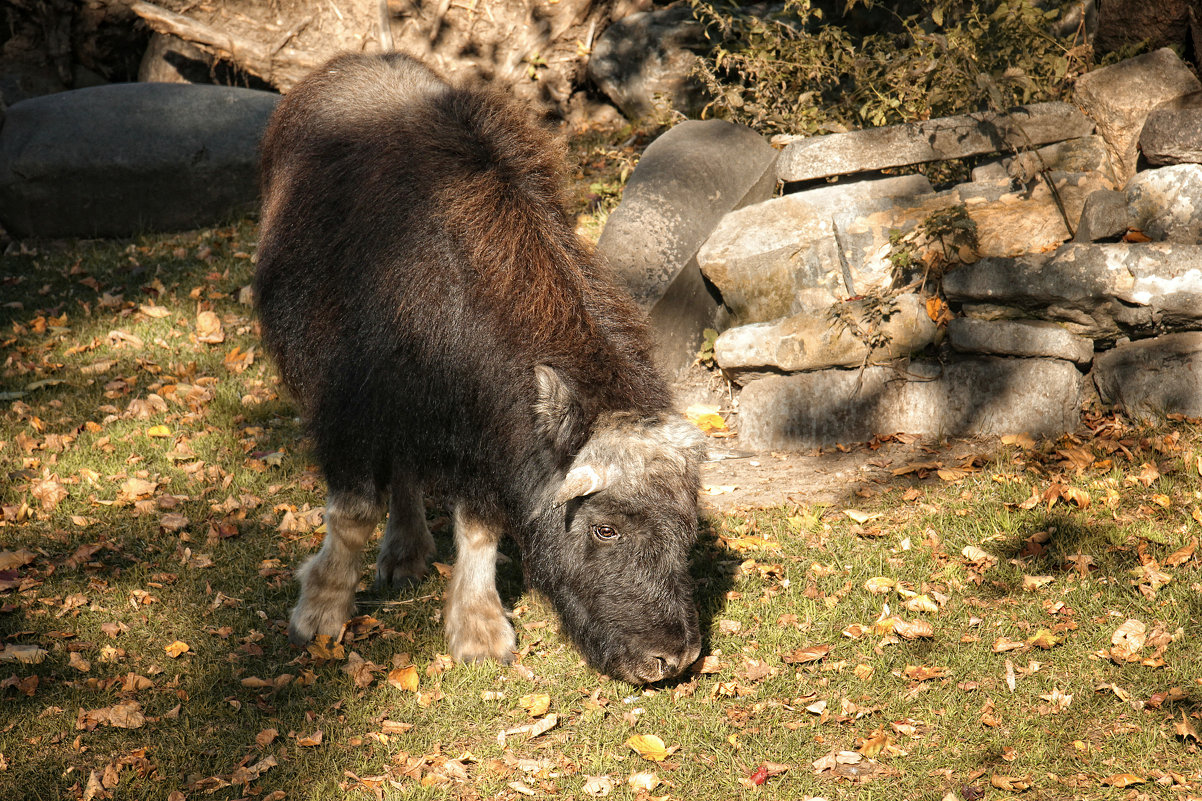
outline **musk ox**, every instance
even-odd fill
[[[678,675],[698,657],[700,636],[688,556],[696,537],[700,434],[671,411],[667,384],[652,366],[646,321],[575,232],[562,197],[561,151],[524,110],[493,90],[451,86],[412,57],[389,55],[340,55],[307,77],[282,100],[269,125],[262,146],[263,206],[255,291],[265,343],[306,418],[328,487],[325,543],[298,571],[302,593],[290,616],[289,638],[301,644],[318,634],[337,635],[354,608],[360,553],[388,506],[375,580],[385,587],[419,579],[434,551],[422,504],[422,488],[437,489],[452,507],[457,560],[446,592],[444,616],[449,651],[457,660],[514,660],[515,636],[495,587],[495,561],[499,538],[507,534],[518,543],[528,584],[552,600],[566,633],[595,669],[637,684]]]

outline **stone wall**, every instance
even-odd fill
[[[1202,415],[1202,84],[1188,67],[1167,48],[1089,73],[1078,81],[1076,101],[779,142],[774,172],[785,194],[726,207],[692,260],[730,321],[713,348],[717,364],[739,389],[734,405],[739,434],[748,445],[766,448],[805,448],[902,431],[925,435],[1054,435],[1077,427],[1081,406],[1095,398],[1137,414]],[[938,192],[919,175],[881,176],[916,162],[994,154],[973,172],[972,181]],[[931,215],[951,211],[975,228],[976,238],[929,234]],[[909,266],[897,259],[901,241],[913,247]]]

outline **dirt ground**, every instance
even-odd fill
[[[718,374],[696,366],[677,375],[673,386],[678,406],[682,411],[695,403],[719,409],[730,427],[730,435],[709,437],[709,460],[701,465],[702,507],[719,513],[776,506],[824,504],[850,507],[860,499],[876,495],[891,487],[909,487],[934,476],[938,470],[981,464],[994,456],[1002,446],[998,438],[952,439],[941,440],[896,434],[883,436],[870,443],[851,443],[799,452],[762,451],[746,446],[738,436],[737,388],[727,384]]]

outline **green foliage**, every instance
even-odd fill
[[[847,0],[840,14],[817,0],[787,0],[779,12],[753,15],[724,0],[691,0],[695,16],[704,24],[713,48],[697,68],[713,99],[705,113],[752,126],[766,133],[819,133],[883,125],[1064,98],[1090,52],[1073,37],[1059,38],[1049,32],[1050,23],[1060,16],[1060,8],[1041,9],[1033,0],[938,0],[930,2]]]

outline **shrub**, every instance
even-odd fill
[[[1067,97],[1074,76],[1083,70],[1091,54],[1077,32],[1061,38],[1050,31],[1066,2],[1054,3],[1046,10],[1031,0],[844,0],[837,18],[830,1],[788,0],[770,10],[747,11],[726,0],[691,0],[695,17],[704,24],[712,48],[697,68],[712,98],[704,113],[746,124],[764,133],[819,133],[890,124]]]

